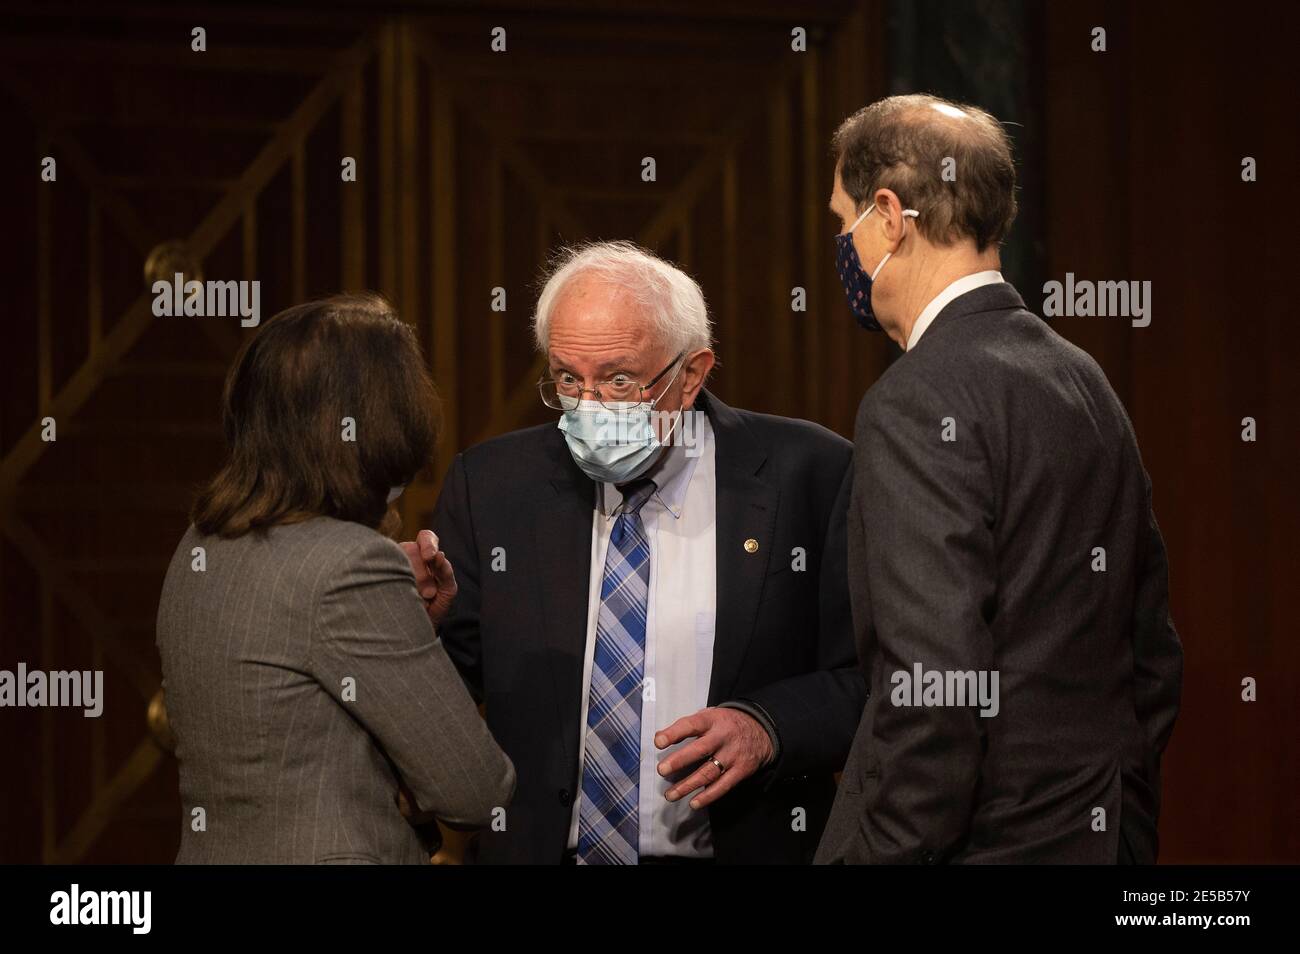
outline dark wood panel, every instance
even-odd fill
[[[1170,551],[1172,610],[1184,642],[1186,665],[1183,709],[1166,759],[1162,833],[1164,861],[1295,862],[1298,856],[1295,804],[1298,652],[1288,598],[1300,567],[1294,551],[1300,520],[1294,489],[1300,482],[1295,429],[1300,338],[1288,292],[1296,186],[1290,168],[1297,146],[1296,124],[1282,118],[1284,44],[1297,25],[1292,7],[1264,33],[1255,20],[1227,17],[1209,3],[1165,4],[1049,4],[1047,13],[1048,241],[1051,275],[1152,281],[1151,326],[1135,329],[1122,319],[1062,318],[1056,328],[1099,360],[1129,409],[1154,486],[1155,507]],[[1249,154],[1260,161],[1260,181],[1241,182],[1241,158]],[[1098,25],[1108,28],[1108,53],[1090,52],[1090,31]],[[1259,441],[1243,444],[1240,420],[1250,415],[1259,421]],[[1259,680],[1259,702],[1241,702],[1241,679]]]

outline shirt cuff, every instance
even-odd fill
[[[763,707],[754,702],[742,699],[719,703],[718,708],[732,708],[751,716],[763,727],[769,736],[772,746],[772,757],[761,769],[777,764],[781,754],[781,746],[778,732],[774,721]]]

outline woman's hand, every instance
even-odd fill
[[[410,562],[415,578],[417,591],[423,600],[429,617],[436,626],[447,613],[456,595],[458,589],[453,568],[444,553],[439,550],[437,536],[430,530],[420,530],[414,542],[403,542],[399,544]]]

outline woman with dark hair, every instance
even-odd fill
[[[413,333],[378,296],[343,295],[291,308],[271,318],[245,346],[226,380],[223,417],[229,456],[196,500],[192,521],[169,567],[160,602],[157,633],[169,719],[177,741],[183,818],[178,863],[426,862],[430,849],[410,822],[435,817],[459,827],[485,826],[514,794],[514,769],[491,736],[430,624],[455,590],[454,574],[441,553],[435,564],[436,598],[423,600],[403,550],[380,532],[397,521],[391,502],[430,460],[437,440],[436,397]]]

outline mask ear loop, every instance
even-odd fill
[[[849,228],[845,234],[851,235],[862,221],[875,209],[874,203],[867,208]]]
[[[676,419],[669,431],[659,442],[661,446],[667,446],[681,419],[685,406],[679,407]],[[683,360],[680,364],[665,388],[665,391],[670,388],[687,361]],[[652,420],[654,411],[653,409],[657,409],[657,402],[658,398],[651,401],[652,409]],[[651,436],[657,437],[651,428]]]
[[[870,277],[871,281],[875,281],[876,277],[893,253],[891,252],[886,254],[873,272]],[[905,224],[908,216],[915,217],[919,216],[919,211],[908,209],[902,212],[904,227],[904,234],[906,234]],[[868,208],[868,213],[872,210]]]

